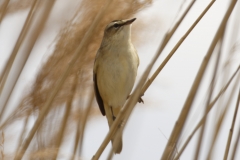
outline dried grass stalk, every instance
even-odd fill
[[[1,131],[0,140],[0,158],[3,159],[5,158],[4,150],[5,136],[5,135],[3,131]]]
[[[234,160],[236,155],[236,152],[238,147],[240,136],[240,128],[239,126],[237,137],[235,141],[235,143],[233,147],[232,153],[231,160]]]
[[[219,132],[225,119],[227,114],[229,110],[229,106],[231,102],[235,92],[235,90],[237,87],[238,83],[240,79],[240,74],[239,74],[233,87],[232,86],[232,90],[230,94],[228,95],[227,100],[226,102],[221,102],[224,104],[224,108],[222,112],[218,118],[217,117],[217,122],[215,126],[215,128],[212,135],[213,135],[213,139],[212,137],[210,144],[209,142],[210,149],[208,151],[207,156],[207,160],[211,160],[212,159],[212,155],[214,147],[215,147],[216,141],[220,132]]]
[[[64,133],[66,129],[67,122],[69,118],[71,109],[73,104],[72,104],[74,97],[77,87],[78,79],[78,75],[76,74],[74,78],[74,80],[73,84],[71,88],[72,91],[70,92],[72,93],[71,96],[70,96],[66,106],[65,113],[63,118],[62,123],[59,130],[57,137],[57,139],[55,143],[57,149],[58,149],[56,154],[53,159],[56,159],[58,155],[60,147],[62,143],[64,137]]]
[[[83,143],[84,135],[85,128],[86,126],[87,120],[90,114],[90,110],[93,105],[94,99],[94,95],[95,95],[93,91],[93,88],[91,94],[90,92],[90,97],[86,108],[82,116],[83,116],[82,118],[80,130],[80,134],[78,135],[80,135],[79,139],[80,137],[79,142],[79,154],[81,157]]]
[[[2,90],[8,77],[10,71],[14,62],[16,56],[19,50],[19,49],[23,42],[27,34],[32,23],[33,17],[35,15],[36,11],[36,7],[38,0],[34,0],[32,4],[31,8],[28,14],[27,18],[25,22],[22,30],[19,36],[12,52],[11,55],[8,60],[6,66],[5,65],[2,74],[1,72],[0,79],[0,95],[2,94]],[[10,83],[11,89],[9,90],[12,90],[8,93],[8,97],[5,102],[1,102],[3,103],[0,114],[0,121],[3,115],[7,104],[11,94],[17,81],[24,66],[25,65],[23,65],[18,67],[23,68],[19,71],[20,72],[15,74],[19,75],[15,78],[13,83],[11,85]],[[25,63],[22,64],[25,64],[28,56],[26,56]],[[27,54],[29,55],[30,54],[30,50]]]
[[[141,93],[141,95],[145,95],[144,94],[149,87],[166,64],[184,40],[191,31],[191,29],[187,32],[177,44],[174,48],[169,54],[167,57],[154,73],[151,77],[146,83],[143,87]],[[166,33],[160,46],[158,50],[159,54],[161,54],[163,50],[175,32],[176,30],[179,26],[191,8],[195,2],[195,0],[193,0],[189,5],[183,14],[180,18],[176,23],[172,29],[167,33]]]
[[[216,75],[217,75],[217,71],[219,67],[219,63],[222,51],[222,42],[224,38],[224,35],[226,26],[225,25],[223,35],[220,37],[219,42],[220,45],[216,60],[215,62],[214,69],[211,80],[209,87],[210,90],[209,91],[205,107],[204,114],[206,114],[208,110],[208,108],[207,108],[209,105],[212,98],[212,95],[214,90]],[[197,146],[195,152],[195,156],[194,156],[195,158],[193,159],[198,160],[199,157],[199,153],[201,152],[201,147],[203,140],[204,136],[205,126],[207,120],[207,116],[205,120],[204,118],[203,124],[200,130],[200,135],[198,139]]]
[[[227,83],[220,91],[217,95],[209,105],[208,107],[208,111],[201,119],[197,124],[195,128],[194,126],[194,129],[188,137],[186,141],[184,143],[182,147],[179,151],[179,153],[175,156],[174,160],[178,160],[188,144],[193,136],[196,132],[202,125],[204,120],[207,116],[210,111],[213,107],[217,101],[222,95],[226,90],[232,81],[233,79],[237,74],[239,71],[240,67],[240,65],[231,77]],[[236,83],[239,79],[239,76],[236,81]]]
[[[227,160],[228,155],[230,148],[232,137],[234,130],[235,123],[238,110],[239,106],[240,98],[240,90],[239,88],[238,98],[237,100],[235,109],[232,121],[231,127],[229,133],[228,139],[225,150],[224,159],[225,160]]]
[[[30,7],[32,3],[33,0],[10,0],[12,1],[6,0],[9,1],[7,8],[6,14],[9,14],[24,10]],[[43,1],[47,1],[45,0],[40,0]]]
[[[1,23],[3,19],[3,18],[5,15],[7,10],[7,6],[8,6],[10,0],[5,0],[2,4],[2,6],[0,6],[0,26],[1,24]]]
[[[27,130],[27,125],[29,121],[30,115],[30,110],[29,113],[25,118],[24,123],[24,127],[23,125],[22,129],[18,143],[17,152],[19,150],[22,143],[26,134]]]
[[[192,102],[193,102],[195,95],[197,91],[207,65],[211,56],[212,51],[214,47],[212,47],[207,54],[204,59],[193,84],[186,100],[182,110],[178,119],[171,134],[170,138],[165,149],[161,159],[164,160],[170,159],[173,158],[173,153],[175,149],[176,144],[180,135],[185,122],[188,114],[190,110]],[[192,30],[193,28],[205,14],[215,1],[211,1],[204,11],[201,14],[191,27]]]
[[[31,38],[30,45],[29,43],[29,48],[27,48],[27,51],[28,55],[29,55],[32,49],[34,44],[42,30],[48,16],[50,12],[55,1],[56,0],[51,0],[50,2],[49,0],[47,4],[46,2],[46,8],[45,8],[41,17],[38,23],[40,23],[36,28],[36,29]],[[20,152],[19,150],[16,156],[15,155],[15,160],[17,159],[21,159],[24,154],[24,153],[26,149],[22,149]],[[26,143],[23,144],[26,144],[31,142],[27,140],[26,140]]]

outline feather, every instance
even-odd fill
[[[97,102],[98,102],[99,107],[101,112],[104,117],[105,115],[105,111],[103,101],[99,92],[97,82],[97,76],[94,72],[93,74],[94,88],[95,93]]]

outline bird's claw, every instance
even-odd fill
[[[144,102],[142,98],[140,96],[138,100],[139,103],[143,103],[144,105]]]
[[[142,96],[140,97],[139,96],[138,103],[143,103],[144,105],[144,102],[142,98],[141,97],[144,95],[140,95]],[[128,99],[131,95],[128,95],[127,98]]]

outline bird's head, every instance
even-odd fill
[[[109,41],[113,43],[115,42],[120,43],[122,40],[122,42],[130,40],[131,30],[131,24],[137,19],[135,18],[131,19],[121,20],[115,20],[108,24],[105,29],[104,34],[104,35],[103,39]]]

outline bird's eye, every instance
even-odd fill
[[[120,25],[116,23],[112,26],[116,29],[117,29],[121,26]]]

